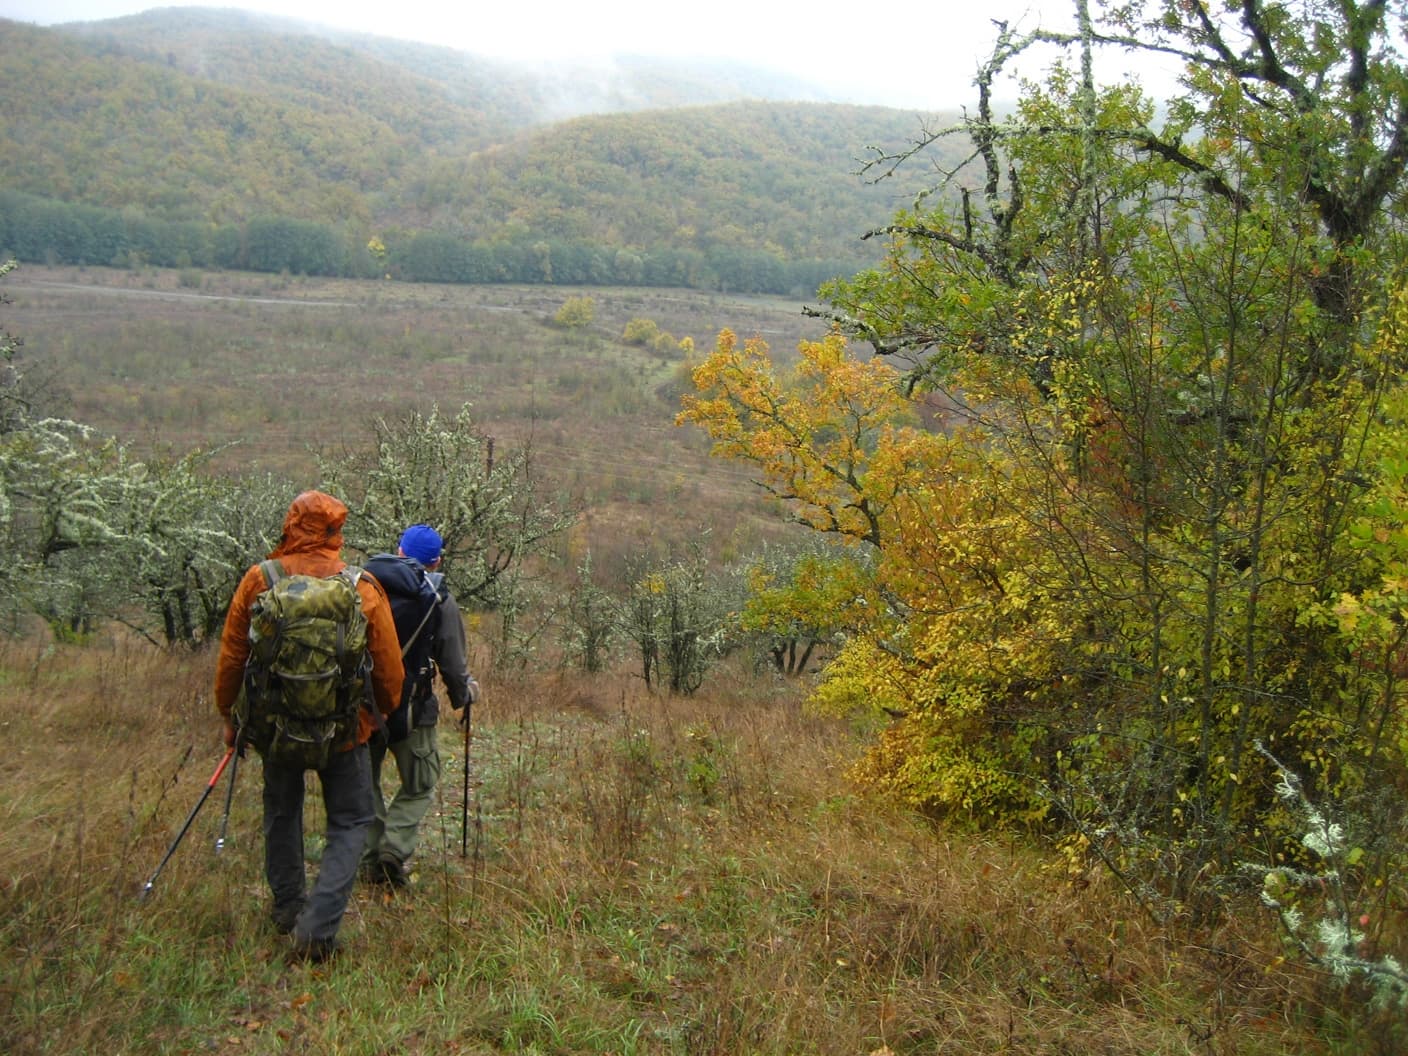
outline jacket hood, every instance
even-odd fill
[[[420,563],[411,558],[384,553],[375,555],[364,563],[363,567],[377,579],[389,595],[415,598],[434,590],[428,584],[426,572]]]
[[[318,491],[307,491],[294,498],[285,517],[280,544],[267,556],[274,558],[296,553],[324,552],[335,556],[340,553],[343,545],[342,531],[348,512],[346,505],[332,496]]]

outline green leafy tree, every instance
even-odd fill
[[[814,540],[800,545],[768,547],[749,564],[747,572],[749,594],[738,620],[743,633],[756,636],[776,672],[794,677],[806,672],[818,648],[839,644],[850,629],[870,624],[869,608],[877,603],[873,591],[873,576],[865,550],[822,546]]]
[[[660,328],[656,322],[647,318],[635,318],[627,322],[621,339],[627,344],[652,347],[660,333]]]
[[[268,480],[253,486],[203,472],[208,453],[198,451],[176,459],[135,460],[126,446],[69,421],[43,420],[5,435],[0,445],[5,517],[0,525],[18,556],[4,590],[11,605],[38,612],[60,633],[82,635],[103,619],[118,619],[156,641],[193,647],[217,635],[236,584],[250,562],[271,548],[290,494],[289,487]]]
[[[249,480],[213,475],[203,469],[210,453],[195,451],[178,458],[152,460],[129,468],[107,519],[121,534],[101,550],[100,559],[119,570],[141,604],[140,615],[117,612],[153,638],[158,633],[166,643],[194,647],[218,637],[235,588],[248,566],[275,546],[293,488],[271,477]]]
[[[639,650],[642,677],[648,686],[666,688],[670,693],[688,695],[700,689],[711,663],[724,652],[728,639],[728,600],[719,583],[710,577],[705,556],[697,546],[688,557],[636,574],[624,603],[621,621],[626,634]]]
[[[613,643],[619,632],[617,620],[618,606],[609,593],[596,585],[593,579],[591,554],[589,550],[583,557],[566,601],[563,634],[564,661],[592,674],[604,671],[610,657]]]

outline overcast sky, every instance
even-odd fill
[[[506,0],[476,3],[437,0],[246,0],[201,4],[166,4],[128,0],[0,0],[0,17],[40,24],[107,19],[163,6],[224,7],[266,12],[351,30],[440,44],[480,55],[520,59],[598,58],[623,53],[663,57],[691,56],[730,59],[799,76],[847,101],[928,110],[948,109],[973,100],[972,79],[980,58],[986,55],[995,31],[991,19],[1000,18],[1024,27],[1066,28],[1072,21],[1067,0],[881,0],[842,3],[837,0],[715,0],[699,4],[638,0]],[[1096,71],[1103,80],[1121,75],[1119,69]]]

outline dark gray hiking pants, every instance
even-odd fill
[[[336,936],[353,884],[373,810],[368,749],[365,745],[335,754],[327,766],[318,771],[327,821],[325,844],[313,889],[308,895],[305,871],[303,813],[305,789],[304,771],[264,761],[264,796],[265,874],[277,909],[306,902],[294,928],[297,938],[327,942]]]

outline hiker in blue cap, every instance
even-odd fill
[[[467,669],[465,632],[460,611],[439,570],[443,545],[441,535],[430,525],[414,524],[401,533],[397,554],[378,554],[365,563],[365,568],[386,590],[395,620],[405,671],[402,705],[389,725],[386,741],[371,744],[374,820],[369,830],[362,860],[363,878],[404,888],[409,879],[406,863],[416,848],[419,825],[430,807],[441,771],[437,727],[439,704],[432,683],[437,670],[451,704],[467,723],[470,708],[479,698],[479,686]],[[388,751],[395,758],[400,786],[388,805],[381,789],[381,766]]]

